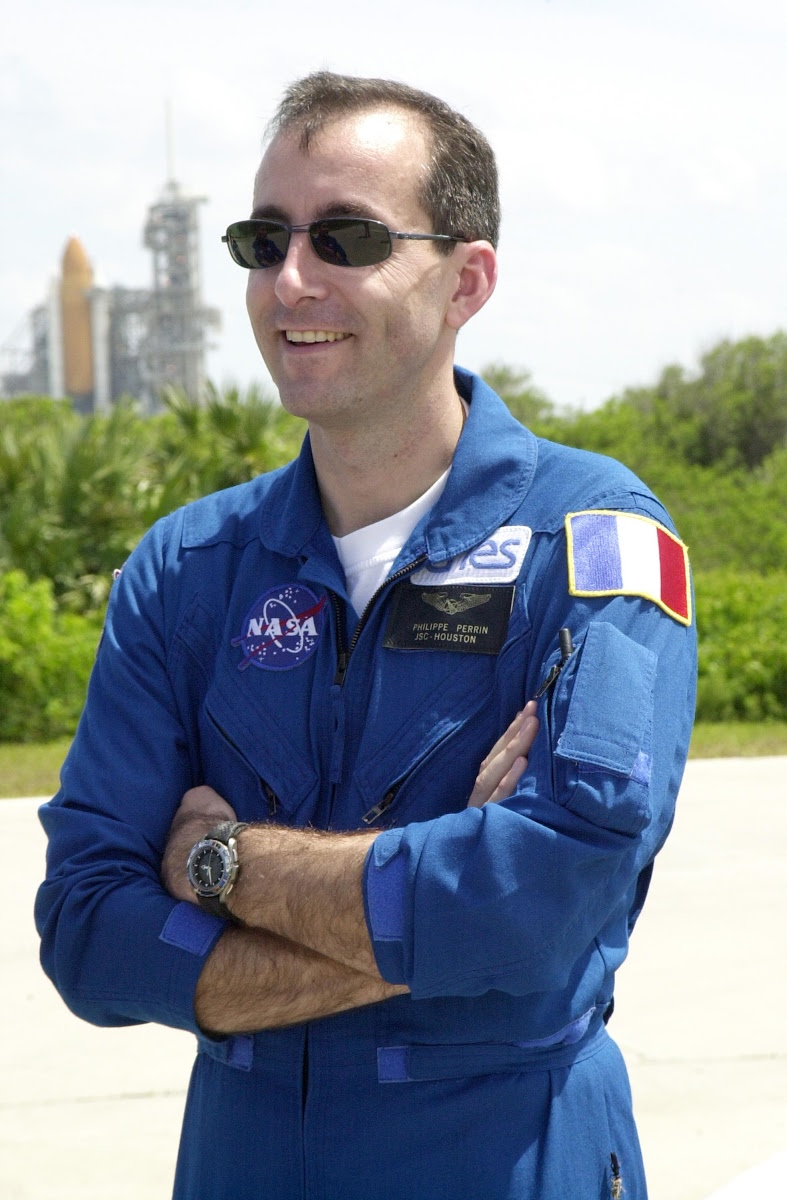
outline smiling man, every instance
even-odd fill
[[[390,106],[352,113],[309,136],[284,127],[266,152],[256,178],[253,217],[299,226],[275,271],[250,270],[246,300],[257,343],[278,387],[284,407],[311,422],[310,436],[324,510],[332,533],[342,535],[394,514],[415,500],[449,468],[465,415],[452,375],[456,331],[486,302],[496,283],[496,258],[489,238],[496,238],[496,202],[483,227],[467,241],[431,231],[421,186],[431,154],[427,129],[417,114]],[[375,219],[347,244],[364,255],[371,243],[389,255],[373,269],[329,270],[315,252],[307,231],[309,222],[335,220],[346,227],[347,219]],[[318,230],[314,237],[332,254],[340,233]],[[409,236],[391,239],[377,225]]]
[[[287,409],[306,418],[310,430],[295,464],[172,513],[146,536],[116,582],[84,714],[55,799],[41,812],[50,840],[47,877],[36,902],[44,966],[73,1010],[99,1025],[154,1021],[193,1031],[198,1043],[175,1184],[178,1199],[574,1200],[647,1194],[624,1063],[607,1031],[616,974],[647,891],[654,859],[670,828],[693,716],[695,645],[687,555],[660,503],[619,463],[535,439],[478,378],[454,366],[456,334],[493,293],[499,217],[495,160],[483,134],[438,99],[399,84],[318,73],[294,84],[283,97],[255,183],[252,217],[229,225],[225,239],[233,259],[248,272],[247,305],[256,340]]]

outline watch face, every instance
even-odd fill
[[[228,848],[219,842],[203,842],[194,848],[189,858],[188,873],[192,885],[199,894],[210,896],[218,895],[229,881],[230,859]]]

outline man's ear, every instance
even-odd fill
[[[471,243],[457,243],[452,257],[461,257],[461,261],[456,264],[459,269],[458,285],[449,303],[446,315],[446,322],[451,329],[458,330],[477,312],[481,309],[493,293],[497,280],[497,263],[496,252],[489,242],[479,240]]]

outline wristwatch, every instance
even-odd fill
[[[237,851],[237,835],[244,829],[248,827],[248,823],[226,821],[217,825],[202,839],[194,845],[188,857],[186,869],[189,882],[201,907],[214,915],[234,919],[226,905],[226,899],[235,884],[239,871]]]

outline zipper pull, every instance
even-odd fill
[[[565,627],[559,630],[559,643],[561,656],[560,661],[553,666],[533,698],[540,699],[552,687],[566,663],[573,653],[573,646],[572,637],[569,629]]]
[[[337,670],[333,681],[334,685],[341,687],[343,684],[349,660],[349,655],[345,650],[338,653],[338,661]]]
[[[380,802],[363,815],[362,820],[366,825],[370,825],[376,821],[392,804],[398,790],[398,785],[388,791]]]
[[[268,783],[264,781],[261,781],[263,790],[268,803],[269,816],[273,817],[276,814],[278,806],[278,798]]]

